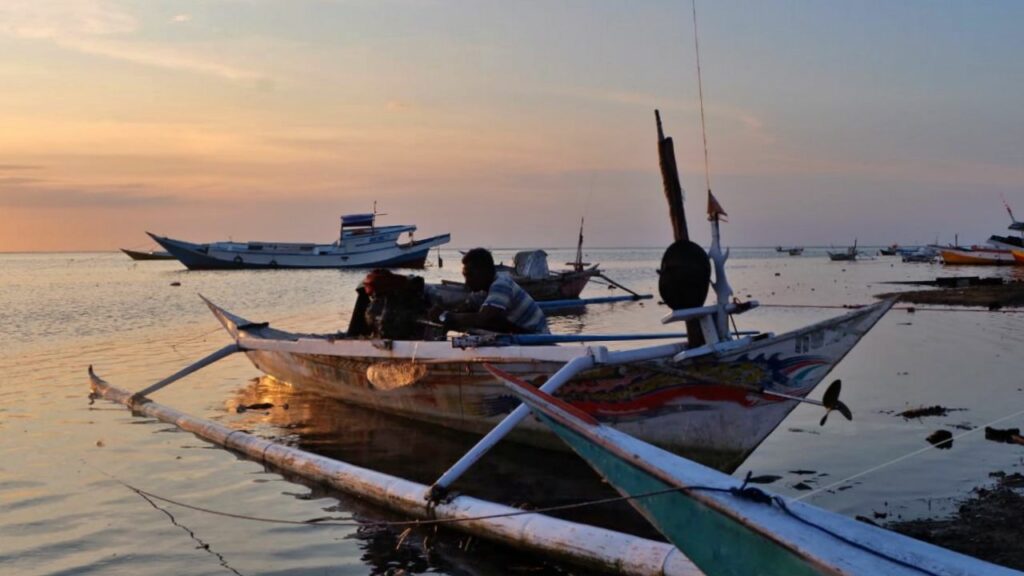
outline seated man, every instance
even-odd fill
[[[439,314],[438,319],[446,328],[463,330],[475,328],[505,333],[524,333],[545,334],[549,333],[545,316],[532,297],[515,282],[508,273],[497,273],[492,255],[487,249],[476,248],[467,252],[463,258],[463,273],[468,291],[486,291],[487,295],[478,312],[459,313],[448,311]]]

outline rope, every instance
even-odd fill
[[[698,85],[702,135],[704,151],[704,162],[707,191],[711,192],[709,160],[704,105],[700,53],[699,47],[696,4],[696,0],[692,0],[692,8],[694,35],[694,39]]]
[[[902,566],[922,573],[934,576],[941,576],[937,573],[932,571],[898,558],[876,550],[803,517],[797,514],[790,509],[783,498],[776,496],[771,500],[781,510],[789,516],[806,525],[812,527],[829,535],[843,542],[860,550]]]
[[[591,500],[570,504],[552,506],[535,509],[463,518],[452,518],[423,520],[360,522],[342,522],[319,519],[299,521],[264,517],[228,512],[190,504],[155,494],[132,485],[82,460],[86,464],[134,492],[155,507],[154,500],[199,512],[222,517],[275,524],[325,527],[370,528],[410,528],[446,525],[492,519],[506,518],[530,514],[543,514],[611,503],[635,500],[673,493],[694,491],[730,494],[738,498],[770,506],[774,505],[787,515],[804,524],[814,528],[864,552],[928,575],[939,576],[936,573],[876,550],[801,516],[790,509],[785,499],[779,496],[772,496],[756,487],[747,487],[753,473],[749,471],[741,487],[727,488],[697,485],[674,487],[637,494]],[[994,424],[1011,416],[991,422]]]
[[[544,514],[624,501],[646,498],[691,489],[701,489],[727,491],[726,489],[707,487],[697,487],[671,488],[629,496],[619,496],[527,510],[462,518],[449,518],[421,520],[360,522],[346,522],[317,519],[299,521],[255,516],[228,512],[190,504],[151,493],[105,473],[114,480],[144,498],[156,500],[195,511],[218,516],[251,521],[277,524],[292,525],[357,528],[362,527],[387,528],[432,526],[520,516],[531,514]]]
[[[789,499],[792,501],[799,501],[824,491],[829,490],[852,480],[872,473],[923,453],[938,448],[934,445],[929,445],[925,447],[903,455],[891,460],[867,469],[827,485],[805,493],[798,497]],[[956,435],[941,444],[947,444],[951,442],[976,433],[986,428],[1002,422],[1019,416],[1024,415],[1024,409],[1009,415],[1004,416],[983,425]]]
[[[1024,313],[1024,310],[1010,310],[1004,309],[990,310],[986,308],[956,307],[932,307],[904,306],[894,307],[890,310],[909,311],[918,312],[922,311],[933,312],[976,312],[1010,314],[1019,314]],[[846,304],[840,305],[787,304],[772,303],[760,303],[758,307],[767,308],[793,308],[816,309],[842,309],[851,310],[863,308],[865,305]]]

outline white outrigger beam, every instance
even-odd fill
[[[634,576],[702,576],[702,572],[673,545],[597,527],[563,520],[467,496],[461,496],[446,503],[430,504],[422,497],[428,490],[427,486],[308,452],[249,434],[212,421],[196,417],[152,401],[135,403],[137,395],[109,384],[96,375],[90,367],[91,395],[128,406],[137,413],[175,426],[204,440],[242,454],[250,459],[361,498],[371,503],[423,521],[425,527],[438,524],[479,537],[601,572]]]

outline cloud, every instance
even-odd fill
[[[171,22],[176,23],[183,23],[191,21],[192,17],[190,14],[178,14],[171,18]]]
[[[262,74],[216,61],[207,54],[193,54],[176,47],[162,46],[138,40],[139,25],[135,17],[105,0],[4,0],[0,5],[0,33],[17,38],[51,42],[64,49],[148,66],[220,77],[230,80],[266,80]],[[192,17],[187,14],[178,14],[171,21],[184,23]]]
[[[391,100],[386,103],[386,109],[390,111],[402,111],[411,109],[413,106],[409,103],[397,100]]]
[[[43,182],[45,181],[41,179],[24,177],[0,177],[0,190],[1,192],[5,186],[21,186],[29,184],[35,184]]]
[[[33,170],[37,170],[42,168],[42,166],[34,165],[8,164],[0,164],[0,172],[9,171],[18,171]]]
[[[98,189],[49,188],[37,186],[32,186],[33,182],[4,182],[0,179],[0,206],[20,208],[123,208],[167,205],[179,202],[178,198],[165,194],[146,194]]]

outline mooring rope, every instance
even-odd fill
[[[928,307],[910,306],[894,306],[890,310],[913,312],[976,312],[1004,314],[1019,314],[1024,313],[1024,310],[1008,310],[1004,308],[993,309],[969,307],[941,307],[937,306],[923,305]],[[806,304],[764,303],[759,303],[758,308],[786,308],[809,309],[834,309],[855,310],[868,306],[863,304],[824,305]]]
[[[202,513],[229,518],[268,523],[288,525],[358,528],[411,528],[449,525],[491,519],[506,518],[530,514],[544,514],[618,502],[636,500],[679,492],[711,492],[729,494],[748,501],[775,507],[787,515],[808,526],[812,527],[862,551],[927,575],[938,576],[936,573],[870,547],[802,516],[793,511],[783,497],[770,495],[758,488],[748,486],[751,476],[749,472],[741,486],[728,488],[698,485],[674,487],[637,494],[591,500],[569,504],[551,506],[534,509],[470,517],[399,521],[372,521],[342,522],[317,519],[301,521],[256,516],[222,511],[186,503],[152,493],[132,485],[102,470],[105,475],[134,492],[155,507],[152,501],[156,500]]]
[[[789,501],[800,501],[812,496],[844,484],[854,479],[859,478],[937,448],[942,445],[950,445],[954,441],[973,434],[999,423],[1019,416],[1024,415],[1024,409],[996,419],[990,422],[953,436],[949,439],[934,445],[929,445],[867,469],[827,485],[805,493],[798,497],[793,498]]]

